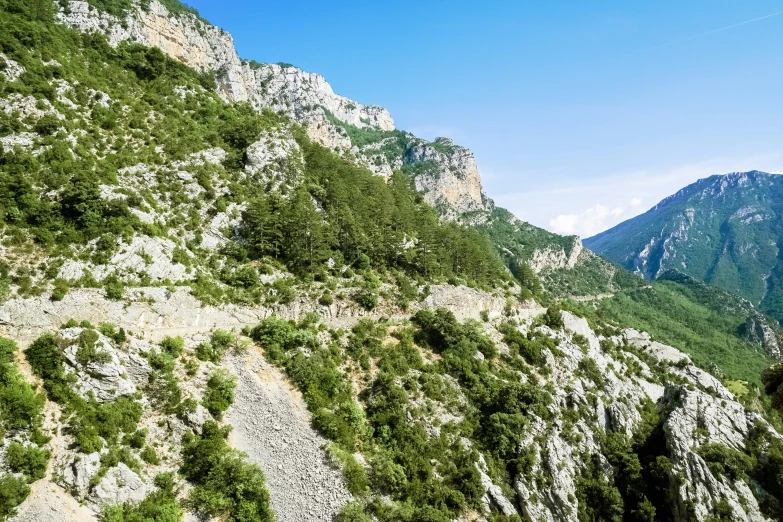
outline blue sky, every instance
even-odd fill
[[[287,62],[324,76],[338,93],[363,103],[381,105],[389,109],[398,127],[429,139],[442,135],[474,150],[486,193],[521,218],[554,231],[589,236],[643,211],[690,182],[710,174],[753,169],[783,172],[781,87],[783,83],[783,0],[630,2],[626,1],[492,2],[442,1],[308,1],[194,0],[190,2],[207,19],[232,33],[240,56],[266,62]]]

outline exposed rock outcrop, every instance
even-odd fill
[[[73,343],[66,347],[63,353],[68,364],[66,372],[74,374],[76,378],[75,390],[84,398],[94,397],[99,402],[113,401],[119,397],[133,395],[136,391],[136,386],[127,378],[124,367],[110,341],[102,335],[96,333],[97,339],[94,343],[96,356],[86,364],[80,360],[79,352],[80,348],[79,338],[84,330],[83,328],[68,328],[61,331],[61,337],[67,342]]]
[[[561,357],[549,356],[547,362],[553,373],[548,380],[555,386],[555,404],[551,410],[560,414],[570,408],[594,409],[593,421],[581,419],[568,428],[558,419],[551,425],[540,418],[527,427],[520,448],[521,455],[534,454],[532,472],[517,479],[516,488],[526,520],[555,522],[577,520],[576,483],[587,459],[574,459],[574,454],[593,455],[608,479],[613,470],[600,451],[599,434],[601,430],[618,431],[630,436],[642,420],[638,408],[642,401],[648,400],[658,405],[672,468],[668,478],[674,519],[678,522],[689,520],[708,520],[719,502],[727,502],[735,514],[733,520],[752,522],[768,521],[760,512],[758,502],[745,481],[715,475],[699,453],[699,448],[711,441],[739,451],[744,450],[751,429],[759,423],[766,427],[766,422],[757,415],[747,411],[717,379],[691,364],[688,357],[672,347],[649,341],[649,337],[629,329],[615,342],[625,342],[641,350],[653,360],[669,365],[669,371],[679,374],[688,385],[669,384],[665,387],[656,382],[647,363],[626,352],[641,370],[633,379],[628,377],[629,363],[605,352],[599,346],[599,340],[584,320],[563,311],[566,330],[587,339],[587,346],[578,346],[566,336],[560,343]],[[596,383],[579,371],[582,360],[593,360],[604,382]],[[588,394],[597,398],[587,401]]]
[[[743,406],[734,400],[713,396],[698,390],[688,390],[685,386],[667,386],[662,406],[668,413],[664,428],[672,465],[670,489],[674,502],[673,511],[675,521],[682,522],[694,519],[705,520],[711,515],[719,502],[727,502],[733,513],[732,520],[747,522],[765,521],[770,520],[761,514],[756,499],[746,482],[715,474],[698,452],[700,447],[709,442],[718,443],[735,450],[743,451],[750,431],[757,422],[767,424],[755,415],[748,413]]]
[[[119,463],[118,465],[108,470],[104,476],[94,488],[92,493],[93,499],[98,506],[117,505],[127,502],[139,502],[145,498],[151,488],[146,485],[137,474],[123,463]]]
[[[538,273],[547,270],[551,270],[563,268],[573,268],[577,263],[580,256],[584,251],[582,243],[578,237],[574,237],[573,243],[567,253],[563,247],[551,246],[535,251],[529,263],[532,269]]]
[[[462,147],[454,145],[452,141],[445,138],[439,138],[432,144],[424,142],[413,146],[406,151],[404,159],[405,163],[414,166],[414,182],[417,190],[423,193],[427,202],[440,209],[449,217],[455,218],[464,213],[486,210],[478,169],[472,152]]]

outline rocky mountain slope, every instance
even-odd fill
[[[668,269],[675,269],[746,298],[760,309],[779,320],[783,319],[780,277],[781,206],[783,191],[783,176],[755,171],[710,177],[700,180],[662,201],[649,211],[585,241],[585,245],[611,260],[649,279],[653,279]]]
[[[321,78],[284,65],[266,65],[238,60],[229,37],[174,0],[65,2],[0,0],[0,425],[0,518],[18,521],[336,520],[341,521],[675,520],[775,520],[781,517],[783,447],[777,419],[755,383],[775,340],[750,306],[719,298],[682,280],[650,286],[584,249],[577,238],[556,236],[521,222],[483,197],[473,155],[444,139],[429,143],[394,129],[386,112],[336,96]]]
[[[200,71],[216,73],[217,93],[228,102],[248,102],[255,110],[271,109],[288,116],[305,127],[310,139],[364,166],[374,173],[389,178],[395,170],[402,170],[412,179],[416,191],[445,218],[471,224],[479,224],[494,237],[503,238],[504,247],[501,252],[508,265],[529,263],[553,293],[560,296],[573,295],[598,294],[616,289],[612,267],[583,249],[575,236],[564,242],[557,236],[522,222],[503,209],[495,210],[494,202],[483,193],[479,171],[472,152],[444,137],[429,142],[404,131],[397,130],[387,110],[377,106],[366,106],[336,94],[321,75],[305,72],[289,64],[268,64],[239,59],[230,34],[209,24],[189,11],[178,9],[174,3],[165,4],[152,0],[148,2],[129,1],[120,3],[110,14],[102,2],[68,1],[57,15],[60,21],[81,31],[105,34],[110,45],[116,46],[122,42],[136,42],[159,48],[170,57]],[[572,277],[569,284],[560,283],[574,267],[589,275],[593,285],[577,287],[574,282],[584,277]]]

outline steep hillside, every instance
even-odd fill
[[[288,116],[305,128],[310,140],[327,148],[387,179],[398,169],[411,179],[416,190],[443,218],[468,224],[480,224],[493,237],[501,237],[504,248],[500,252],[510,268],[521,262],[529,262],[542,277],[547,289],[557,296],[602,294],[614,288],[612,267],[580,248],[575,237],[564,241],[558,236],[521,222],[502,208],[495,212],[495,203],[484,194],[477,165],[471,152],[444,137],[430,142],[395,128],[389,112],[378,106],[366,106],[336,94],[322,76],[305,72],[289,64],[268,64],[239,59],[230,34],[207,23],[175,2],[96,1],[90,2],[72,1],[64,3],[57,16],[63,22],[84,32],[101,32],[113,47],[125,42],[136,42],[157,47],[174,59],[199,71],[215,74],[218,94],[228,102],[246,102],[257,111],[269,109]],[[508,255],[506,243],[515,254]],[[579,271],[580,276],[574,276],[572,269]]]
[[[779,320],[783,320],[783,283],[779,247],[783,231],[783,177],[756,171],[704,178],[667,198],[649,211],[584,241],[587,247],[648,279],[654,279],[670,267],[744,297],[762,310]]]
[[[288,66],[239,61],[229,36],[174,0],[0,1],[0,363],[0,521],[177,522],[181,520],[387,522],[635,520],[684,522],[694,520],[771,521],[783,515],[783,443],[769,401],[754,386],[766,352],[774,356],[779,334],[749,304],[688,280],[657,282],[650,301],[644,281],[584,250],[578,238],[557,236],[521,222],[483,197],[471,153],[443,139],[429,143],[395,129],[386,111],[338,97],[321,78]]]

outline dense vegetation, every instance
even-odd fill
[[[305,164],[304,184],[298,188],[285,200],[280,195],[259,193],[255,196],[244,215],[244,232],[250,257],[269,256],[282,260],[291,271],[299,273],[322,270],[330,257],[338,265],[360,266],[365,255],[375,269],[396,268],[428,278],[447,278],[456,276],[485,285],[507,277],[488,240],[473,230],[450,223],[440,223],[433,209],[422,203],[403,174],[395,173],[389,183],[361,168],[355,166],[300,134],[298,138],[304,152]]]
[[[491,477],[509,490],[517,477],[531,474],[534,458],[518,449],[525,426],[534,418],[552,421],[550,388],[540,385],[535,373],[547,374],[543,350],[559,353],[555,340],[541,334],[523,335],[509,323],[500,326],[511,353],[502,356],[476,322],[459,323],[448,310],[417,312],[408,326],[362,320],[342,343],[343,332],[331,331],[331,343],[323,347],[318,341],[315,316],[297,324],[272,317],[263,321],[249,334],[264,347],[266,358],[282,366],[302,391],[317,428],[334,443],[333,452],[342,464],[348,486],[362,501],[344,509],[341,521],[365,521],[369,515],[381,520],[452,520],[467,508],[478,507],[483,492],[475,466],[481,451]],[[579,487],[586,513],[579,520],[615,520],[608,513],[631,516],[628,520],[653,520],[633,513],[665,512],[666,452],[656,407],[651,402],[645,406],[643,425],[631,440],[620,434],[606,434],[605,451],[622,480],[607,484],[601,472],[587,471]],[[563,328],[559,312],[555,308],[541,320],[555,328]],[[567,426],[571,426],[585,411],[562,412]],[[350,456],[358,450],[371,467],[367,473]],[[395,501],[391,506],[379,499],[385,494]],[[583,372],[595,373],[586,362]],[[507,520],[495,512],[492,520]],[[520,370],[527,378],[523,383],[518,377]],[[470,440],[468,447],[454,440]]]
[[[201,435],[188,433],[183,441],[183,461],[180,471],[187,479],[195,485],[188,498],[188,504],[198,511],[213,517],[230,522],[271,522],[273,517],[269,504],[269,494],[266,488],[264,475],[258,466],[247,463],[241,453],[229,447],[226,440],[231,427],[221,427],[215,422],[209,421],[203,426]]]
[[[433,209],[422,202],[405,175],[397,172],[388,183],[313,142],[299,126],[270,111],[258,113],[245,104],[226,104],[214,92],[215,81],[211,73],[199,73],[167,57],[157,49],[124,43],[113,49],[100,34],[84,34],[53,23],[54,6],[47,0],[32,5],[18,0],[2,0],[0,10],[9,15],[0,20],[0,51],[26,69],[18,80],[0,82],[0,96],[29,96],[40,112],[28,116],[0,111],[0,136],[28,129],[39,133],[36,143],[44,152],[17,148],[0,152],[0,221],[7,244],[21,246],[31,241],[51,258],[47,266],[18,275],[21,295],[40,294],[68,258],[104,264],[135,236],[163,237],[177,244],[170,261],[185,265],[194,294],[206,302],[258,303],[264,299],[284,302],[291,289],[260,284],[258,273],[283,268],[307,280],[344,276],[348,285],[355,270],[381,272],[380,282],[364,276],[356,281],[365,296],[359,304],[369,309],[377,302],[378,283],[404,277],[409,285],[435,279],[492,287],[510,279],[488,240],[474,230],[451,223],[441,223]],[[266,133],[283,130],[296,138],[305,161],[290,159],[291,183],[271,184],[265,173],[245,172],[246,149]],[[60,301],[73,286],[102,286],[110,299],[124,299],[126,286],[163,284],[141,271],[130,274],[109,274],[100,282],[88,275],[76,280],[57,279],[51,299]],[[234,204],[244,207],[239,227],[227,233],[229,241],[220,252],[201,248],[206,222]],[[222,165],[207,164],[188,168],[200,186],[198,194],[188,193],[172,162],[186,160],[190,154],[218,146],[228,153]],[[142,164],[155,171],[153,183],[130,178],[121,170]],[[114,13],[127,9],[127,0],[95,0],[97,7]],[[144,212],[157,216],[153,221],[138,218]],[[105,198],[106,189],[120,196]]]

